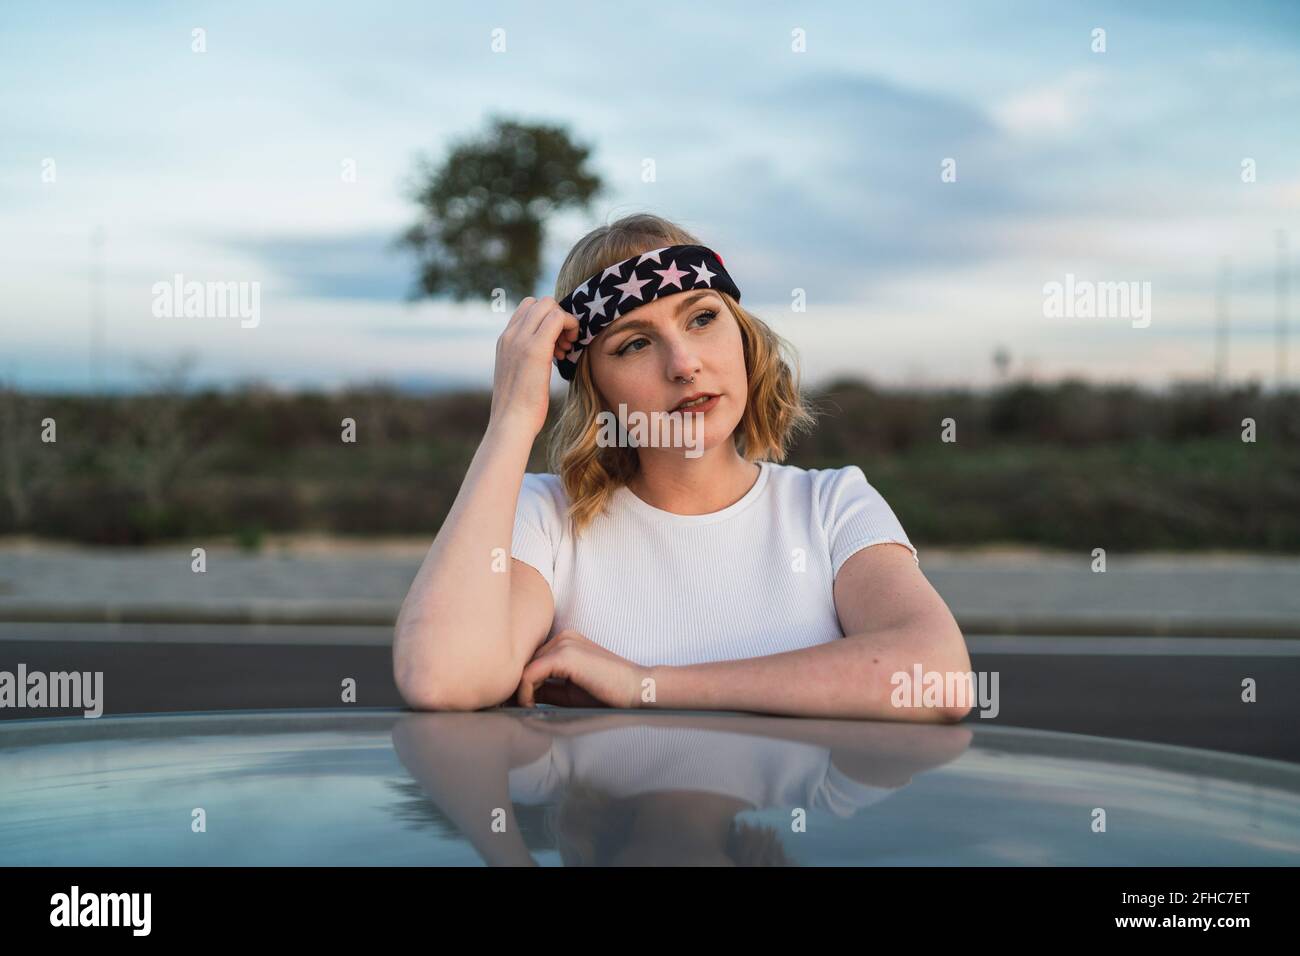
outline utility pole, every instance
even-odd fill
[[[1287,312],[1288,304],[1288,275],[1289,267],[1287,251],[1287,238],[1285,230],[1278,228],[1276,238],[1277,260],[1275,278],[1276,306],[1276,366],[1277,386],[1280,391],[1288,386],[1287,350],[1288,344]]]
[[[97,225],[92,228],[90,241],[91,247],[91,256],[90,291],[91,295],[90,340],[90,376],[92,393],[99,394],[102,386],[102,361],[105,315],[103,296],[105,231],[101,225]]]
[[[1216,300],[1216,339],[1214,373],[1215,385],[1220,388],[1226,387],[1228,376],[1228,365],[1230,330],[1230,298],[1232,278],[1232,267],[1230,257],[1224,256],[1220,259]]]

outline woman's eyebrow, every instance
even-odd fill
[[[647,330],[652,331],[656,329],[656,324],[648,319],[641,319],[630,319],[625,323],[621,323],[610,329],[608,334],[615,335],[625,331],[640,330]]]
[[[714,294],[711,290],[706,290],[693,293],[692,295],[685,297],[683,301],[678,305],[677,311],[679,314],[686,309],[693,303],[701,299]]]

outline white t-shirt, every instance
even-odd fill
[[[536,568],[551,587],[556,611],[549,637],[569,627],[635,664],[672,666],[770,655],[829,642],[843,637],[833,599],[833,581],[843,563],[858,550],[884,542],[897,542],[916,552],[891,508],[855,464],[836,469],[809,469],[763,461],[757,481],[742,498],[718,512],[682,516],[653,507],[621,485],[608,506],[575,541],[567,516],[569,502],[557,474],[525,473],[513,527],[512,556]]]

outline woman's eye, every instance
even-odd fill
[[[629,341],[614,354],[621,356],[630,351],[640,351],[640,349],[632,349],[632,345],[649,341],[643,337],[640,337]],[[709,324],[717,318],[717,313],[713,311],[704,311],[694,316],[691,321],[706,318],[710,320],[704,324]]]

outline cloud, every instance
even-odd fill
[[[71,377],[84,378],[85,349],[65,347],[87,329],[88,227],[105,225],[110,345],[135,351],[199,344],[231,368],[343,375],[355,366],[452,374],[471,350],[490,376],[492,332],[473,350],[459,337],[455,362],[440,347],[456,322],[475,323],[479,302],[466,312],[406,310],[415,260],[390,245],[415,213],[397,187],[416,148],[438,150],[507,100],[519,117],[569,124],[611,187],[608,203],[549,225],[543,294],[569,245],[611,210],[647,209],[676,219],[721,249],[751,304],[778,317],[795,287],[807,290],[809,310],[834,308],[862,338],[863,357],[884,343],[901,368],[913,360],[937,369],[933,341],[959,341],[947,362],[956,370],[1020,328],[1044,337],[1039,356],[1074,361],[1069,337],[1034,320],[1042,282],[1064,274],[1153,280],[1176,323],[1158,322],[1173,334],[1208,321],[1218,258],[1233,256],[1235,315],[1271,317],[1275,228],[1287,228],[1300,246],[1297,109],[1300,104],[1300,6],[1277,3],[1241,12],[1192,0],[1176,14],[1114,2],[1066,12],[1020,3],[992,11],[861,10],[847,3],[808,13],[808,54],[789,52],[789,17],[761,12],[745,17],[669,4],[659,27],[627,37],[614,68],[583,84],[570,80],[591,67],[553,55],[573,40],[562,11],[508,10],[509,54],[492,54],[480,13],[408,6],[317,17],[309,6],[223,7],[208,17],[210,53],[190,52],[188,15],[105,16],[94,3],[77,6],[81,33],[30,11],[12,19],[14,56],[0,60],[0,101],[16,147],[0,160],[0,274],[7,291],[6,353],[48,373],[62,349]],[[251,344],[225,329],[149,322],[148,286],[171,275],[261,280],[269,317]],[[1100,343],[1089,361],[1159,375],[1186,359],[1152,348],[1156,335]],[[1088,31],[1106,25],[1110,51],[1089,53]],[[58,159],[58,185],[40,183],[40,160]],[[1241,183],[1242,157],[1258,161],[1258,182]],[[340,182],[341,159],[357,160],[359,179]],[[956,160],[957,182],[939,181],[944,158]],[[645,157],[656,159],[657,182],[640,180]],[[23,79],[44,76],[41,97],[30,96]]]
[[[678,201],[705,222],[717,222],[718,241],[727,243],[754,279],[744,288],[758,299],[788,301],[793,286],[814,290],[821,301],[849,301],[866,295],[874,279],[934,271],[998,256],[1009,230],[989,231],[988,223],[1044,213],[1042,202],[1028,191],[1019,166],[1005,161],[1009,137],[981,110],[953,96],[912,89],[880,78],[832,71],[792,80],[772,79],[772,86],[737,96],[740,113],[753,135],[741,156],[722,160],[699,177],[703,187]],[[941,165],[947,157],[956,160],[957,183],[941,182]]]
[[[292,293],[307,298],[403,301],[414,283],[416,269],[413,257],[392,246],[395,233],[368,230],[350,234],[328,236],[308,235],[281,237],[234,237],[221,240],[222,244],[238,252],[256,257],[273,273],[283,278]]]
[[[1100,76],[1093,71],[1072,71],[1053,83],[1031,87],[1012,95],[994,105],[991,112],[1005,130],[1016,136],[1058,135],[1077,131],[1086,121],[1094,105],[1089,94],[1100,82]]]

